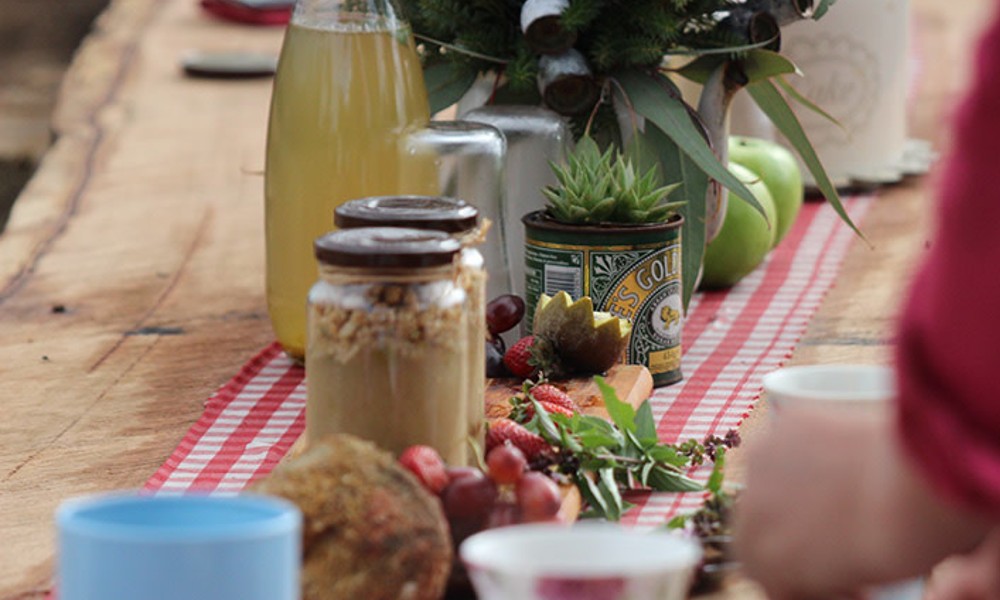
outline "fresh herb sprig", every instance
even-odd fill
[[[702,506],[695,512],[676,516],[666,525],[670,529],[681,529],[690,525],[694,533],[701,539],[730,535],[729,529],[731,510],[736,498],[735,494],[723,488],[726,448],[720,447],[715,450],[714,466],[705,488],[709,493]]]
[[[715,465],[706,487],[710,492],[699,509],[695,512],[676,516],[666,525],[667,529],[686,529],[696,536],[702,545],[703,551],[702,561],[697,570],[695,580],[692,586],[692,594],[699,594],[713,592],[721,588],[727,574],[739,565],[733,561],[730,550],[732,535],[732,513],[738,498],[738,492],[727,490],[723,485],[723,472],[725,460],[725,449],[721,448],[716,454]]]
[[[644,489],[666,492],[688,492],[703,491],[721,484],[725,449],[739,443],[738,434],[732,433],[723,438],[711,437],[702,444],[693,439],[681,445],[661,443],[657,437],[655,420],[647,400],[637,410],[619,399],[615,390],[600,377],[594,377],[612,421],[577,413],[571,417],[560,414],[551,414],[527,392],[521,403],[531,403],[535,415],[524,425],[531,431],[540,435],[557,449],[545,465],[533,465],[567,476],[577,487],[589,507],[582,516],[617,521],[632,505],[625,500],[621,492]],[[706,487],[684,474],[689,468],[702,464],[706,457],[717,461]]]

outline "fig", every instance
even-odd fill
[[[617,363],[628,343],[632,327],[628,320],[605,312],[595,312],[591,297],[585,296],[575,301],[565,292],[560,292],[551,297],[543,294],[539,299],[534,316],[532,331],[534,335],[543,337],[553,345],[563,363],[574,372],[594,374],[603,373]]]

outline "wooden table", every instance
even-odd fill
[[[16,206],[7,231],[0,238],[0,404],[4,412],[0,433],[0,598],[40,598],[49,587],[54,543],[51,514],[62,499],[83,493],[140,486],[160,465],[202,411],[202,402],[272,337],[264,305],[262,171],[270,81],[213,81],[185,79],[177,63],[185,50],[244,49],[277,52],[281,30],[230,25],[207,19],[192,0],[116,0],[78,55],[65,81],[53,126],[60,136]],[[864,223],[874,250],[855,242],[838,285],[829,295],[795,354],[795,362],[882,361],[887,357],[894,310],[914,260],[923,249],[929,193],[926,178],[885,190]],[[926,65],[911,132],[943,144],[941,117],[965,79],[969,46],[991,3],[914,0]],[[751,436],[759,417],[745,426]]]

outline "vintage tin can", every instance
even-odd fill
[[[628,363],[647,366],[657,387],[681,381],[681,333],[683,322],[681,274],[681,215],[662,224],[629,226],[609,225],[566,225],[548,218],[544,211],[536,211],[523,217],[526,233],[525,260],[527,315],[533,315],[539,295],[566,291],[574,300],[589,294],[596,309],[629,319],[633,327],[626,358]]]

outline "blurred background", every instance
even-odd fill
[[[35,169],[43,153],[52,141],[49,123],[61,79],[77,47],[109,0],[0,0],[0,232],[5,225],[11,205]]]

